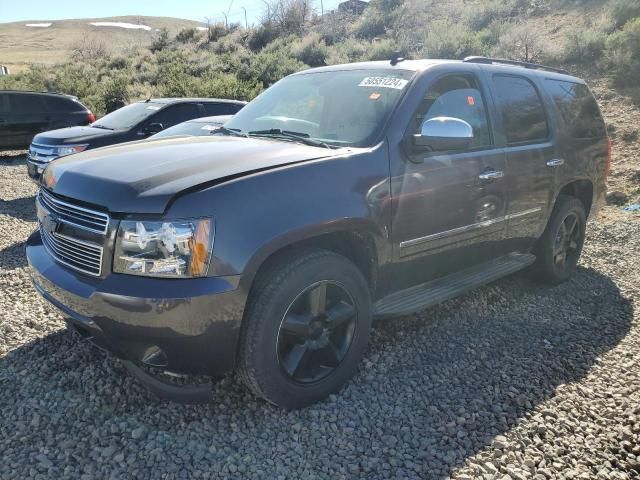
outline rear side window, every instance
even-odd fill
[[[32,114],[43,113],[47,111],[42,96],[33,94],[8,94],[9,102],[9,108],[12,113],[20,115],[23,114]]]
[[[596,101],[586,85],[566,81],[552,80],[546,80],[546,87],[561,115],[566,125],[570,135],[575,138],[598,138],[606,135],[606,129],[605,124],[600,112]]]
[[[159,123],[163,125],[163,129],[200,116],[199,110],[197,104],[182,103],[175,105],[166,107],[150,119],[150,123]]]
[[[204,106],[205,110],[209,116],[226,115],[233,115],[243,107],[240,105],[229,103],[205,103]]]
[[[65,113],[78,112],[84,110],[82,106],[77,102],[69,98],[50,96],[46,96],[45,100],[49,111],[56,112]]]
[[[493,79],[497,100],[497,106],[502,115],[505,134],[508,145],[540,142],[547,139],[549,131],[548,124],[542,100],[537,90],[529,80],[523,77],[507,75],[495,75]]]

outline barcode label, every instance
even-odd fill
[[[359,85],[361,87],[369,87],[388,88],[402,90],[408,84],[408,80],[403,79],[399,78],[385,77],[368,77],[363,79]]]

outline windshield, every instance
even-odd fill
[[[129,129],[160,110],[165,105],[156,103],[144,102],[142,103],[134,103],[121,108],[103,117],[91,125],[93,127],[117,130]]]
[[[221,121],[199,122],[188,121],[174,126],[152,136],[151,138],[157,138],[173,136],[205,136],[210,134],[225,123]]]
[[[400,70],[382,69],[378,70],[356,70],[320,72],[290,76],[278,82],[237,113],[225,127],[247,134],[282,131],[290,132],[334,146],[369,146],[375,141],[394,107],[403,93],[415,72]]]

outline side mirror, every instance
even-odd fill
[[[436,117],[423,122],[421,129],[421,133],[413,136],[413,142],[415,146],[428,148],[434,151],[446,151],[463,150],[469,147],[474,137],[472,126],[465,121],[457,118],[447,117]]]
[[[147,137],[155,134],[158,133],[164,129],[163,124],[159,123],[151,123],[138,132],[138,135],[141,136]]]

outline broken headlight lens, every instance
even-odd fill
[[[152,221],[122,221],[117,236],[113,272],[156,277],[183,278],[202,277],[207,275],[213,244],[213,223],[211,219],[184,220],[156,222]]]

